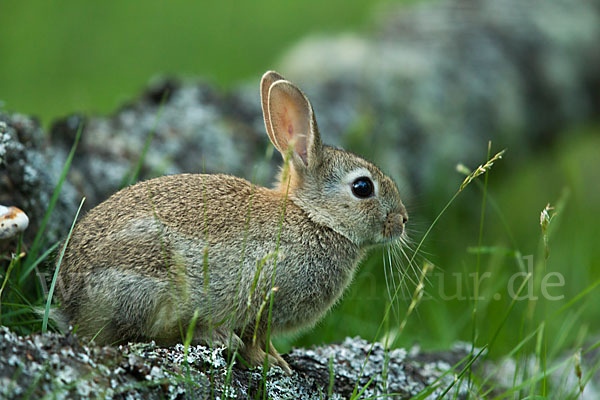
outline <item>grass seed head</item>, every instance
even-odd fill
[[[548,204],[547,204],[545,208],[541,211],[540,218],[540,223],[544,244],[544,253],[546,260],[549,256],[549,228],[551,223],[553,219],[557,214],[553,210],[555,209]]]
[[[459,192],[463,190],[467,186],[476,178],[481,175],[487,172],[493,165],[497,160],[501,159],[506,150],[504,149],[495,155],[484,164],[481,165],[476,168],[475,171],[469,173],[469,174],[465,179],[459,188]],[[457,170],[462,173],[469,170],[460,164],[457,166]]]

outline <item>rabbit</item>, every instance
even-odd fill
[[[119,191],[91,210],[75,225],[60,267],[57,293],[64,322],[77,328],[78,335],[94,339],[97,344],[152,340],[161,345],[171,345],[182,341],[189,327],[193,330],[192,342],[227,347],[238,352],[249,366],[279,366],[289,375],[292,370],[268,339],[273,335],[310,328],[334,305],[351,281],[358,264],[369,247],[398,239],[403,233],[408,216],[395,183],[372,163],[352,153],[322,144],[312,105],[300,89],[272,70],[263,75],[260,86],[263,115],[268,138],[285,160],[273,189],[258,186],[238,177],[221,174],[177,174],[143,181]]]

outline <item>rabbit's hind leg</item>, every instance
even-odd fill
[[[276,362],[272,365],[276,365],[282,368],[284,372],[288,375],[292,375],[292,370],[290,366],[289,365],[278,352],[274,346],[271,341],[269,347],[269,351],[270,361],[272,357],[275,361]]]
[[[157,299],[155,294],[158,290],[154,280],[116,268],[104,268],[90,273],[70,299],[62,299],[70,304],[69,310],[70,324],[77,327],[77,333],[82,337],[93,339],[99,345],[122,343],[155,338],[148,327],[154,324],[152,317],[157,305]]]
[[[264,349],[266,344],[265,341],[258,340],[253,343],[251,341],[246,343],[241,352],[242,357],[246,360],[251,367],[259,366],[263,366],[267,356],[268,360],[268,367],[278,366],[288,375],[292,375],[292,371],[289,365],[276,350],[272,343],[269,343],[269,353],[267,354]]]

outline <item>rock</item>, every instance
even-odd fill
[[[49,394],[58,399],[115,398],[141,399],[210,398],[262,398],[261,391],[266,386],[268,399],[349,399],[358,383],[358,393],[364,388],[360,398],[382,398],[387,394],[396,399],[408,399],[427,392],[423,399],[436,399],[452,384],[449,396],[459,399],[466,399],[468,379],[454,379],[464,367],[470,351],[470,344],[458,342],[449,351],[423,352],[416,346],[408,350],[400,348],[388,351],[378,342],[373,345],[361,338],[346,338],[342,343],[319,346],[308,349],[294,349],[284,357],[294,371],[290,377],[278,367],[271,368],[264,379],[262,368],[247,370],[227,361],[227,351],[222,348],[213,349],[198,345],[189,346],[187,350],[180,344],[167,348],[156,346],[153,342],[101,347],[81,343],[74,334],[60,335],[53,333],[19,336],[5,327],[0,327],[0,398],[40,398]],[[520,373],[514,382],[516,368],[538,368],[534,354],[528,359],[522,359],[518,367],[513,359],[506,358],[495,361],[486,358],[485,354],[473,364],[475,375],[486,380],[484,388],[477,387],[483,380],[477,380],[470,398],[478,399],[477,393],[487,392],[488,397],[504,397],[511,388],[522,383]],[[556,361],[557,368],[550,366],[549,390],[564,393],[578,393],[579,382],[574,374],[573,355],[568,354]],[[582,399],[597,399],[600,389],[593,379],[586,384]],[[581,370],[594,372],[598,352],[581,358]]]
[[[19,114],[9,114],[0,113],[0,204],[12,204],[22,210],[29,218],[29,228],[25,234],[24,240],[26,244],[30,244],[40,228],[49,205],[54,190],[57,185],[67,155],[59,148],[48,146],[45,140],[43,130],[33,118]],[[78,199],[78,194],[69,182],[64,182],[54,210],[49,219],[44,235],[46,245],[48,246],[60,240],[70,225],[77,209]],[[2,244],[0,248],[1,251],[6,244]]]
[[[53,125],[50,134],[53,144],[64,152],[70,148],[80,123],[85,126],[78,151],[72,166],[70,179],[86,199],[87,207],[92,207],[120,188],[137,180],[167,174],[186,172],[222,172],[251,177],[254,172],[255,179],[264,181],[269,174],[269,160],[264,159],[267,140],[261,115],[257,89],[255,103],[248,103],[235,94],[226,95],[217,92],[207,85],[192,85],[183,87],[171,81],[166,81],[149,88],[147,92],[131,104],[119,110],[109,118],[93,117],[85,120],[77,116],[68,117]],[[143,158],[137,178],[133,177],[138,161]]]
[[[65,336],[50,333],[20,337],[4,327],[0,327],[0,398],[11,398],[30,396],[36,398],[52,393],[58,398],[179,398],[186,395],[198,398],[225,398],[225,392],[232,398],[254,398],[263,387],[263,373],[261,368],[246,370],[227,362],[224,348],[211,349],[203,346],[191,346],[186,350],[182,344],[167,348],[158,347],[152,343],[143,343],[123,345],[116,348],[81,344],[73,334]],[[408,352],[402,348],[387,352],[378,342],[373,346],[359,338],[347,338],[343,343],[306,349],[295,349],[285,356],[294,371],[290,377],[277,367],[270,369],[266,376],[267,397],[271,399],[321,399],[327,396],[331,382],[331,399],[349,399],[357,383],[359,391],[366,386],[362,398],[394,393],[394,398],[406,399],[417,394],[434,382],[436,388],[429,396],[434,399],[455,379],[450,375],[442,376],[452,365],[459,362],[469,351],[465,348],[446,352],[446,360],[436,355],[432,361],[418,351]],[[364,361],[370,350],[370,357],[363,370]],[[458,392],[464,395],[466,381]]]

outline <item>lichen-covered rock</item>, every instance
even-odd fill
[[[65,162],[66,155],[59,149],[47,147],[42,129],[38,123],[30,117],[19,114],[6,114],[0,113],[0,204],[12,205],[22,209],[29,218],[29,227],[25,235],[25,242],[30,243],[37,232],[50,203],[53,191],[58,183],[59,177]],[[61,193],[46,229],[44,237],[48,245],[60,240],[75,215],[78,199],[78,194],[69,182],[64,182]]]
[[[75,335],[37,334],[21,337],[0,325],[0,398],[41,398],[49,395],[58,399],[106,398],[110,399],[259,398],[266,387],[268,399],[349,399],[357,387],[356,393],[362,392],[360,398],[381,398],[408,399],[420,394],[422,399],[435,399],[452,385],[447,394],[448,398],[466,399],[468,379],[454,379],[465,366],[471,349],[470,344],[458,343],[450,350],[434,352],[422,352],[419,348],[386,350],[380,343],[371,344],[360,338],[348,338],[342,343],[314,347],[310,349],[294,349],[284,357],[294,371],[289,377],[278,367],[271,368],[266,375],[266,382],[261,368],[247,370],[227,361],[227,351],[222,348],[211,349],[203,346],[189,346],[187,350],[181,344],[167,348],[145,343],[101,347],[80,343]],[[477,399],[485,392],[490,397],[507,395],[507,390],[522,383],[520,373],[515,383],[515,360],[508,358],[496,361],[478,359],[473,365],[476,376],[484,378],[473,382],[470,398]],[[574,356],[570,354],[547,369],[552,372],[549,381],[550,393],[578,393],[579,381],[575,375]],[[581,400],[597,399],[600,389],[593,379],[585,385]],[[598,356],[595,352],[581,358],[580,363],[582,371],[594,371]],[[520,360],[518,369],[534,370],[539,367],[533,358]]]
[[[67,117],[53,125],[50,134],[53,144],[65,151],[71,146],[80,124],[84,126],[81,142],[72,166],[70,179],[87,199],[87,207],[92,207],[123,186],[142,179],[160,175],[187,172],[216,172],[229,173],[265,182],[269,176],[269,160],[264,157],[267,146],[267,137],[264,131],[257,88],[255,98],[251,104],[234,94],[220,94],[207,85],[180,86],[172,81],[165,81],[152,87],[135,102],[119,110],[109,118],[97,117],[85,119],[78,116]],[[134,171],[141,159],[139,174]]]
[[[362,398],[394,393],[396,399],[406,399],[419,393],[432,384],[434,389],[427,398],[435,398],[455,379],[449,375],[439,378],[454,364],[467,354],[467,350],[450,351],[429,361],[417,351],[410,352],[400,349],[387,352],[378,342],[373,346],[361,338],[347,338],[343,343],[309,349],[295,349],[285,357],[294,371],[290,377],[277,367],[269,369],[264,382],[262,368],[247,370],[226,361],[224,348],[211,349],[201,346],[191,346],[186,350],[182,344],[166,349],[150,343],[129,344],[118,347],[83,345],[71,334],[65,336],[49,333],[20,337],[4,327],[0,327],[0,398],[40,397],[51,394],[56,398],[166,398],[173,399],[188,396],[195,398],[253,398],[266,387],[268,399],[323,399],[331,392],[330,399],[349,399],[357,385],[359,391],[365,387]],[[464,394],[464,387],[456,392]],[[369,361],[364,364],[369,351]]]

